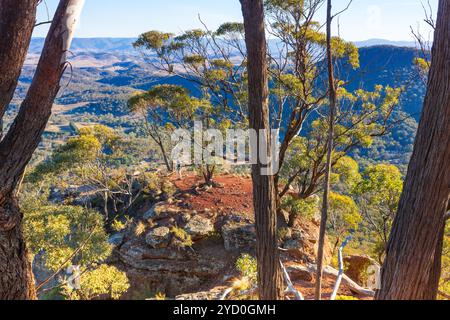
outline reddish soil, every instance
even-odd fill
[[[227,175],[217,176],[214,180],[221,186],[212,188],[206,191],[199,189],[195,190],[195,188],[201,185],[203,181],[201,177],[191,174],[180,180],[175,179],[172,181],[180,191],[182,197],[192,210],[200,212],[208,210],[225,214],[238,213],[249,217],[253,217],[252,190],[252,183],[251,179],[233,175]],[[185,196],[187,194],[190,196]]]

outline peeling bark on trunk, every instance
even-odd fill
[[[280,268],[277,242],[276,203],[277,198],[274,177],[261,174],[262,164],[258,160],[258,164],[252,166],[253,190],[253,198],[256,221],[257,242],[258,280],[259,295],[261,300],[277,300],[282,299],[282,274]],[[266,138],[269,157],[271,149],[270,141],[271,137],[270,132],[268,101],[269,90],[268,85],[267,62],[267,45],[265,35],[264,10],[262,0],[241,0],[245,29],[245,37],[248,55],[249,117],[250,127],[258,132],[261,128],[266,130]],[[265,144],[258,137],[258,149]]]
[[[14,190],[17,186],[32,155],[40,143],[41,137],[51,113],[53,103],[59,89],[59,83],[65,68],[65,59],[72,40],[74,29],[85,0],[61,0],[56,12],[45,43],[44,48],[31,85],[14,122],[4,139],[0,143],[0,284],[0,299],[35,299],[34,282],[22,233],[22,216],[14,198]]]
[[[25,0],[21,1],[13,0],[0,0],[0,141],[3,135],[3,123],[2,119],[7,108],[13,97],[26,56],[36,20],[36,11],[38,0]]]
[[[406,300],[410,299],[421,300],[436,299],[440,272],[444,224],[446,211],[448,207],[450,189],[450,167],[449,163],[450,155],[450,0],[440,0],[432,56],[432,60],[426,98],[413,153],[400,202],[398,212],[394,222],[387,249],[387,255],[383,266],[381,290],[378,295],[379,300]]]

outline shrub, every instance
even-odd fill
[[[178,227],[172,227],[171,231],[173,236],[172,240],[172,244],[179,248],[181,248],[192,247],[193,243],[191,236],[183,229]]]
[[[115,267],[103,264],[96,269],[83,273],[80,277],[80,289],[74,289],[67,285],[63,288],[63,294],[67,299],[74,300],[89,300],[107,297],[116,300],[120,298],[128,289],[130,287],[128,279],[125,273],[120,271]]]
[[[242,277],[246,277],[252,281],[256,281],[257,275],[257,262],[255,258],[248,254],[243,254],[237,259],[236,264],[236,268],[239,272]]]

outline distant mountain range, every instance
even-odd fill
[[[199,89],[192,83],[175,76],[169,77],[154,72],[132,46],[134,38],[76,38],[73,43],[70,61],[73,68],[63,79],[64,88],[59,94],[50,125],[53,132],[63,135],[70,123],[102,123],[113,127],[130,128],[132,123],[127,105],[128,98],[136,91],[147,90],[156,84],[177,84],[185,86],[195,95]],[[340,68],[340,78],[348,81],[348,90],[352,91],[359,88],[373,91],[375,84],[388,85],[394,87],[404,86],[405,90],[400,103],[401,111],[413,117],[398,128],[389,136],[378,140],[369,151],[359,152],[353,155],[360,159],[369,159],[397,164],[406,168],[421,110],[425,93],[425,85],[419,77],[413,63],[417,53],[412,42],[395,42],[377,39],[355,43],[359,46],[361,69],[354,70],[343,63]],[[13,114],[31,82],[44,40],[37,38],[31,42],[30,53],[21,76],[19,85],[10,115]]]
[[[155,74],[132,46],[134,38],[75,38],[71,50],[74,54],[70,59],[74,70],[71,81],[71,86],[58,98],[62,104],[67,104],[66,97],[71,95],[70,103],[88,102],[92,103],[95,99],[89,93],[90,99],[86,99],[86,92],[97,93],[102,90],[109,92],[108,98],[115,98],[118,90],[121,95],[126,91],[146,90],[156,84],[166,83],[181,84],[188,87],[195,92],[193,84],[174,77],[168,77]],[[414,43],[402,42],[395,42],[378,39],[374,39],[357,43],[360,48],[360,56],[361,68],[357,70],[343,66],[340,77],[350,82],[348,89],[353,90],[361,87],[367,90],[372,90],[376,84],[387,85],[394,87],[407,85],[407,91],[402,102],[402,109],[407,113],[413,115],[415,119],[419,118],[425,89],[423,84],[414,72],[413,60],[417,55],[417,51],[411,47]],[[30,84],[34,68],[37,63],[44,39],[36,38],[31,43],[30,54],[21,78],[21,83]],[[111,109],[110,113],[117,114],[119,110]],[[23,95],[23,91],[19,89],[19,96]]]
[[[99,52],[124,51],[133,51],[134,49],[132,45],[136,38],[74,38],[71,48],[71,51],[95,51]],[[30,53],[37,53],[42,50],[45,39],[43,38],[33,38],[30,45]]]
[[[416,47],[416,43],[413,41],[394,41],[383,39],[368,39],[370,40],[363,41],[359,41],[355,42],[356,46],[360,48],[366,47],[377,46],[385,46],[406,47]]]
[[[125,51],[129,52],[134,50],[132,45],[136,38],[75,38],[72,45],[71,51],[106,52],[119,51],[123,52]],[[415,43],[406,41],[393,41],[382,39],[368,39],[370,40],[354,42],[359,47],[365,47],[387,45],[401,47],[415,47]],[[41,51],[44,43],[45,38],[33,38],[30,47],[30,53],[37,53]]]

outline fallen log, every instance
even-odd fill
[[[366,297],[375,297],[375,291],[362,287],[352,280],[344,274],[342,276],[342,284],[346,285],[352,292],[361,296]],[[310,264],[306,266],[298,265],[292,265],[287,267],[287,271],[289,272],[301,271],[306,272],[310,274],[315,274],[317,269],[317,265]],[[328,277],[333,277],[337,279],[339,275],[339,271],[329,266],[328,266],[323,269],[323,274]]]

